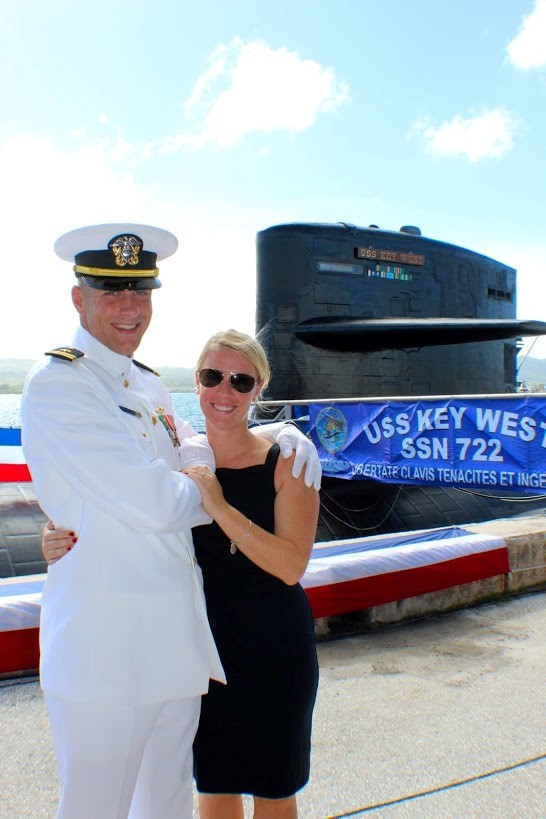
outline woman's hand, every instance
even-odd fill
[[[50,520],[44,527],[42,533],[42,552],[48,565],[55,563],[71,550],[77,541],[76,533],[61,529],[56,529],[53,523]]]
[[[201,493],[203,509],[210,517],[215,518],[215,515],[225,502],[224,496],[221,486],[214,473],[204,466],[194,466],[181,470],[196,483]]]

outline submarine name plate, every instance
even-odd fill
[[[397,263],[402,264],[421,265],[425,265],[425,256],[422,254],[415,254],[410,252],[406,253],[397,251],[386,250],[364,247],[357,247],[356,252],[357,258]]]

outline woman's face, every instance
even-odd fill
[[[255,368],[244,354],[226,349],[220,348],[209,352],[205,358],[201,369],[210,368],[225,374],[223,379],[218,385],[210,387],[202,386],[196,374],[196,384],[201,409],[208,425],[225,430],[248,424],[248,414],[251,402],[258,397],[262,384],[258,381],[258,374]],[[241,393],[234,388],[230,381],[230,373],[237,373],[249,375],[255,379],[254,387],[248,393]]]

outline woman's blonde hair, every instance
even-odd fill
[[[267,385],[270,378],[270,367],[263,347],[256,339],[233,329],[229,329],[215,334],[207,341],[198,358],[196,368],[197,372],[202,368],[207,355],[211,350],[226,349],[244,354],[256,370],[262,391]]]

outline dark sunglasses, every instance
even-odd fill
[[[256,381],[254,377],[248,374],[231,372],[232,373],[224,373],[216,369],[208,368],[204,368],[198,371],[198,376],[200,384],[205,387],[210,388],[217,386],[223,381],[225,377],[229,375],[229,380],[232,387],[239,393],[248,393],[254,388]]]

